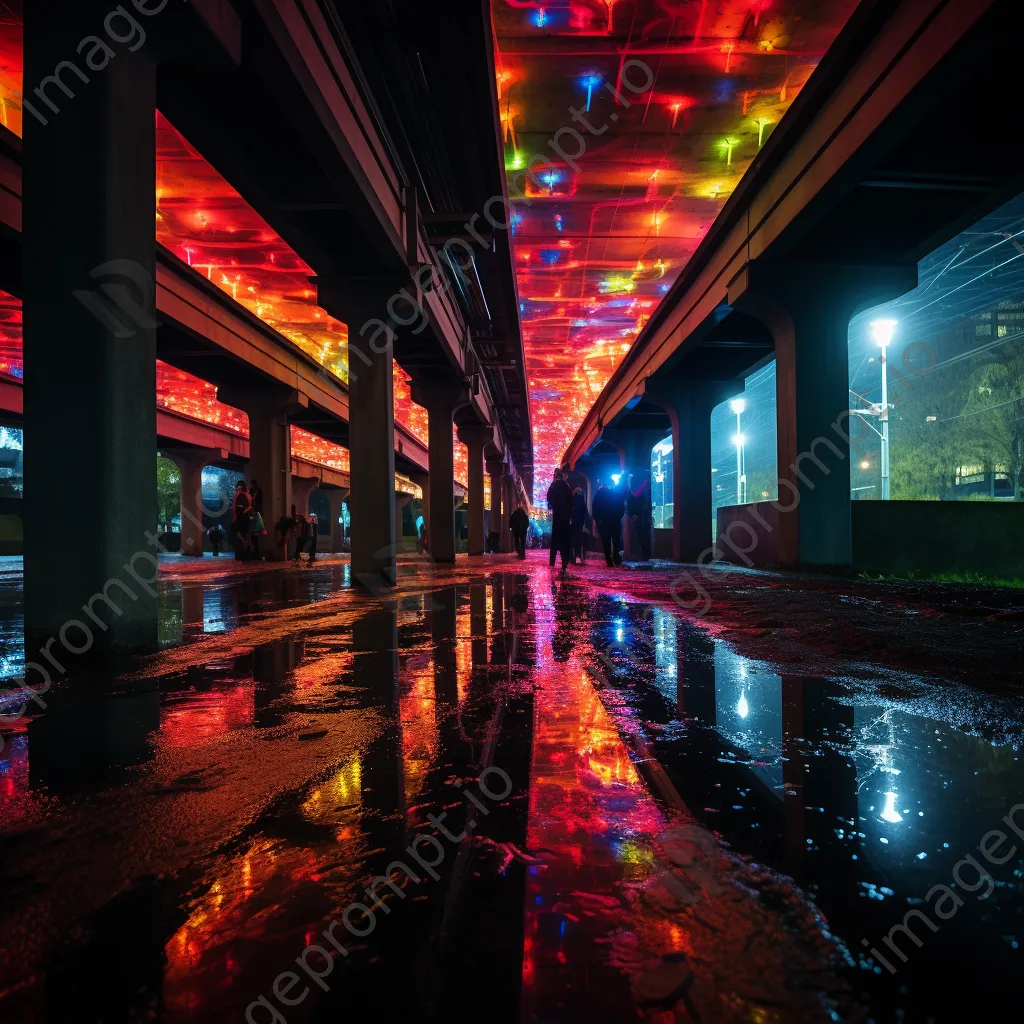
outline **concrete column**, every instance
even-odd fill
[[[248,474],[250,480],[255,479],[263,494],[262,516],[268,535],[260,550],[270,561],[286,559],[288,554],[276,541],[275,525],[281,518],[289,515],[293,501],[292,488],[289,414],[306,406],[309,401],[298,392],[269,383],[265,386],[222,386],[217,391],[221,400],[245,411],[249,419],[250,447]]]
[[[468,523],[468,553],[472,556],[484,554],[485,546],[484,469],[484,447],[489,443],[493,443],[494,431],[491,426],[459,427],[459,439],[468,447],[468,485],[469,491],[467,503]]]
[[[180,476],[181,534],[181,554],[202,557],[204,550],[205,531],[203,522],[202,479],[202,469],[212,462],[224,460],[228,457],[228,451],[217,449],[162,449],[161,454],[173,462]]]
[[[24,117],[22,270],[24,313],[24,428],[30,440],[25,452],[24,554],[26,659],[29,685],[41,682],[30,663],[46,665],[55,677],[62,671],[39,655],[40,645],[57,636],[67,651],[56,660],[69,668],[78,656],[94,657],[154,644],[157,636],[155,532],[156,523],[155,296],[155,69],[144,49],[133,54],[124,48],[86,85],[64,68],[78,46],[101,26],[105,8],[83,1],[56,13],[46,4],[26,4],[24,27],[24,89],[29,98]],[[101,600],[82,613],[91,596],[124,581],[110,592],[118,612]],[[73,495],[73,509],[52,497],[56,477],[62,494]],[[75,90],[73,100],[52,83],[56,66],[66,88]],[[31,91],[48,77],[44,100]],[[87,436],[85,449],[74,447]]]
[[[628,496],[630,488],[630,476],[634,477],[633,488],[637,486],[640,479],[646,476],[650,490],[651,453],[654,445],[666,436],[666,432],[659,430],[634,430],[626,428],[606,428],[601,437],[619,449],[623,476],[621,483],[624,495]],[[649,550],[653,551],[653,516],[650,526],[651,534],[648,540]],[[707,514],[710,521],[710,506]]]
[[[367,359],[369,365],[358,367],[358,372],[350,375],[349,394],[350,416],[350,465],[351,569],[354,577],[371,586],[393,585],[395,578],[395,531],[394,508],[395,479],[392,358],[389,351]]]
[[[715,406],[743,390],[743,381],[721,382],[680,376],[659,382],[648,389],[649,398],[664,408],[672,424],[673,464],[673,560],[685,562],[696,561],[701,554],[712,545],[713,495],[711,456],[711,413]]]
[[[424,528],[427,539],[429,552],[430,534],[430,474],[427,472],[412,472],[408,474],[409,478],[421,488],[422,494],[421,504],[424,521]]]
[[[330,537],[330,551],[337,554],[343,550],[343,527],[340,521],[343,501],[349,492],[347,488],[333,488],[327,490],[330,509],[331,528]]]
[[[295,505],[297,513],[309,517],[309,503],[312,493],[320,487],[320,478],[314,478],[293,476],[291,481],[292,501]],[[272,529],[272,525],[267,528]]]
[[[412,501],[412,495],[407,493],[396,491],[394,498],[396,531],[396,549],[400,554],[404,549],[404,544],[402,526],[402,509]]]
[[[429,418],[428,429],[429,470],[431,476],[429,531],[430,553],[434,562],[454,563],[456,549],[455,536],[454,499],[453,419],[455,410],[469,401],[468,389],[463,382],[442,378],[432,378],[412,383],[411,394],[413,401],[427,409]]]
[[[491,480],[491,506],[489,524],[490,531],[498,534],[500,540],[504,526],[507,521],[507,514],[503,514],[502,489],[502,481],[503,463],[501,459],[487,459],[486,468]]]
[[[850,493],[849,358],[849,322],[859,312],[897,297],[917,286],[917,266],[830,266],[762,265],[754,262],[729,296],[731,305],[760,319],[769,329],[775,341],[777,384],[780,564],[785,567],[848,569],[852,563]]]
[[[502,553],[509,553],[514,550],[511,533],[509,526],[509,518],[516,507],[513,478],[510,474],[506,473],[502,477],[502,515],[500,531],[500,549]]]

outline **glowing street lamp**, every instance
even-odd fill
[[[746,401],[742,398],[735,398],[730,403],[731,410],[736,416],[736,433],[731,440],[736,447],[737,463],[737,504],[744,504],[744,487],[743,460],[745,439],[741,427],[741,416],[746,408]]]
[[[895,319],[880,319],[871,322],[872,337],[881,350],[881,409],[880,413],[881,427],[881,500],[890,500],[889,429],[887,386],[887,362],[886,351],[893,338],[897,324]]]

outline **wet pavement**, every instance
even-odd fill
[[[662,565],[613,571],[588,566],[558,581],[540,551],[524,562],[502,555],[441,568],[403,559],[397,590],[374,596],[352,586],[345,559],[287,568],[167,559],[161,581],[161,650],[113,677],[55,687],[46,713],[5,722],[0,764],[0,1021],[313,1021],[339,1018],[526,1021],[952,1021],[1014,1003],[1024,908],[1024,807],[1004,824],[1024,795],[1020,756],[1019,656],[1024,595],[967,588],[910,587],[727,571],[706,578],[709,605],[683,610],[678,569]],[[8,677],[19,671],[20,581],[17,565],[0,565],[0,634]]]

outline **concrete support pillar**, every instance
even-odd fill
[[[468,552],[470,556],[483,555],[485,550],[484,466],[484,447],[489,443],[493,443],[494,431],[491,426],[459,427],[459,438],[468,448],[468,485],[469,491],[467,503],[468,523]]]
[[[454,563],[456,550],[455,535],[454,499],[453,419],[455,410],[470,401],[465,383],[447,378],[432,378],[414,382],[411,388],[411,399],[427,409],[429,418],[428,429],[429,470],[431,479],[429,529],[430,554],[434,562]]]
[[[312,493],[320,487],[320,480],[316,477],[300,477],[294,476],[291,480],[292,503],[295,504],[297,513],[309,517],[309,504]],[[272,525],[267,528],[272,529]]]
[[[218,393],[221,400],[245,411],[249,419],[250,447],[248,474],[250,480],[255,479],[263,494],[262,515],[268,535],[260,550],[267,560],[284,560],[288,554],[276,541],[275,525],[281,518],[289,515],[293,504],[289,415],[307,405],[308,400],[296,391],[269,384],[257,387],[221,387]]]
[[[490,531],[497,534],[499,538],[499,542],[507,523],[508,515],[503,509],[502,481],[503,463],[501,459],[488,459],[486,467],[491,483],[491,506],[489,523]]]
[[[181,536],[180,554],[201,557],[204,551],[205,530],[203,522],[202,469],[212,462],[228,459],[228,452],[220,449],[198,449],[163,449],[161,453],[175,464],[180,476]]]
[[[513,477],[506,472],[502,477],[502,507],[503,511],[500,535],[500,549],[502,553],[509,553],[514,550],[511,532],[509,528],[509,518],[516,507],[514,484]]]
[[[430,534],[430,473],[421,471],[419,472],[412,472],[408,474],[409,478],[421,488],[422,494],[421,504],[424,523],[424,529],[427,540],[429,552]]]
[[[400,553],[404,550],[404,546],[402,522],[402,511],[413,499],[413,495],[403,492],[396,491],[394,498],[396,531],[396,549]]]
[[[370,586],[394,585],[396,556],[394,506],[395,480],[393,398],[393,369],[390,351],[367,359],[369,365],[360,365],[357,372],[352,374],[349,386],[350,421],[350,465],[351,569],[355,578]]]
[[[650,472],[651,468],[651,453],[654,446],[666,436],[666,432],[659,430],[634,430],[626,428],[606,428],[601,437],[619,449],[623,476],[621,482],[622,492],[627,498],[631,489],[635,490],[639,486],[642,479],[647,478],[648,493],[651,494]],[[649,525],[650,535],[646,540],[648,550],[653,551],[653,516]],[[708,514],[710,520],[710,508]]]
[[[849,322],[859,312],[897,297],[917,286],[917,266],[823,266],[763,265],[753,263],[730,295],[729,304],[762,320],[773,335],[776,352],[778,439],[779,560],[783,567],[843,569],[852,565],[850,493]]]
[[[327,491],[330,510],[330,549],[332,553],[342,552],[344,540],[343,526],[340,521],[342,513],[342,505],[349,492],[347,488],[332,488]]]
[[[743,390],[743,381],[722,382],[689,377],[682,373],[649,386],[647,394],[650,400],[664,408],[671,422],[673,450],[673,556],[674,561],[693,562],[712,545],[713,497],[711,454],[711,413],[715,406]]]
[[[31,664],[51,665],[38,654],[50,636],[90,657],[154,644],[157,634],[155,531],[156,524],[155,299],[155,69],[144,48],[133,54],[124,49],[86,86],[64,70],[83,39],[94,36],[105,8],[84,1],[56,13],[46,4],[26,4],[24,26],[24,87],[33,104],[24,117],[22,273],[24,310],[24,428],[30,440],[25,452],[25,656],[29,686],[41,682]],[[99,601],[86,616],[82,609],[92,595],[122,581],[112,592],[118,611]],[[52,85],[55,66],[77,94],[73,100]],[[52,498],[55,476],[62,494],[73,495],[74,508]],[[69,448],[87,431],[87,449],[76,452]],[[44,101],[30,89],[49,78]],[[84,620],[93,639],[87,644],[79,625]],[[63,652],[58,660],[70,668],[75,659]],[[72,623],[66,644],[60,629]]]

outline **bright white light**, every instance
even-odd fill
[[[741,697],[737,705],[737,712],[741,718],[745,719],[749,713],[749,706],[745,694],[741,694]]]
[[[611,478],[614,485],[618,485],[621,479],[621,474],[612,474]]]
[[[745,443],[745,436],[741,433],[737,433],[732,436],[732,444],[737,447],[742,447]]]
[[[746,401],[742,398],[735,398],[730,403],[730,408],[734,414],[742,414],[746,408]]]
[[[900,823],[903,819],[902,815],[895,810],[895,802],[898,795],[894,792],[885,793],[886,802],[880,816],[883,820],[892,823]]]
[[[871,322],[872,335],[875,342],[879,347],[884,348],[889,345],[892,340],[898,321],[891,319],[880,319]]]

